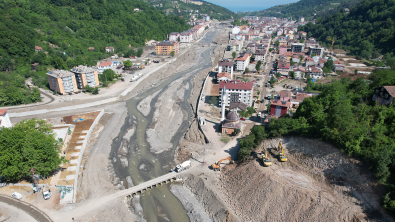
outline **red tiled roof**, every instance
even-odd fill
[[[225,87],[227,88],[225,89],[231,89],[248,90],[252,90],[253,86],[253,83],[251,82],[227,82],[221,81],[219,85],[221,90],[222,89]]]
[[[242,57],[240,57],[235,60],[239,61],[244,61],[248,59],[249,55],[250,54],[246,54]]]
[[[233,62],[224,60],[225,61],[219,61],[218,64],[220,66],[232,66],[235,64]]]
[[[291,102],[287,101],[284,101],[279,100],[275,101],[272,101],[271,103],[272,107],[274,105],[276,106],[287,107],[287,108],[291,106]]]
[[[35,49],[38,50],[42,50],[42,47],[36,46],[35,45]]]
[[[305,98],[310,97],[312,96],[310,94],[302,93],[298,93],[297,95],[296,93],[296,97],[295,101],[297,101],[302,102]]]
[[[7,111],[7,109],[0,109],[0,115],[3,116]]]
[[[395,97],[395,86],[383,86],[392,97]]]
[[[281,90],[280,93],[280,98],[288,97],[291,98],[292,97],[292,93],[290,91],[286,90]]]
[[[224,77],[224,76],[230,79],[231,79],[231,75],[230,74],[226,72],[221,72],[223,73],[218,73],[217,75],[217,79]]]
[[[99,65],[100,66],[108,66],[112,65],[112,62],[104,62]]]

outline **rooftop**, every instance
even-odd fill
[[[282,107],[287,107],[287,108],[291,106],[291,102],[287,101],[275,100],[276,101],[273,101],[272,100],[271,105],[281,106]]]
[[[244,54],[244,56],[237,58],[236,61],[246,61],[248,59],[249,55],[250,54]]]
[[[165,41],[158,43],[155,45],[160,46],[166,46],[175,45],[179,42],[173,41]]]
[[[56,70],[52,71],[48,71],[47,74],[48,75],[53,76],[51,77],[59,78],[71,76],[74,76],[74,73],[71,72],[66,70]]]
[[[219,84],[220,89],[223,89],[225,87],[227,89],[231,89],[248,90],[252,90],[253,87],[253,83],[251,82],[227,82],[221,81]]]
[[[98,65],[100,66],[111,66],[112,64],[112,62],[102,62],[102,63]]]
[[[395,86],[383,86],[392,97],[395,97]]]
[[[0,109],[0,116],[3,116],[7,111],[7,109]]]
[[[230,74],[226,72],[221,72],[223,73],[218,73],[217,75],[217,79],[224,77],[226,77],[230,79],[231,79],[231,74]]]
[[[219,61],[218,64],[220,66],[234,66],[234,62],[233,62],[226,60],[222,60],[224,61]]]
[[[236,102],[238,103],[230,103],[230,105],[229,109],[241,108],[239,109],[246,111],[247,109],[247,105],[241,102]]]
[[[74,73],[88,73],[93,72],[96,70],[91,67],[83,66],[84,65],[80,65],[76,67],[73,67],[70,71]]]

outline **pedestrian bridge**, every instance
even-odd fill
[[[145,191],[148,191],[160,185],[170,183],[175,181],[178,174],[179,173],[173,172],[169,173],[161,176],[129,188],[118,192],[114,194],[117,198],[122,196],[130,198],[134,197],[135,195],[139,195]]]

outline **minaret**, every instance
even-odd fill
[[[221,101],[222,99],[221,106],[221,124],[225,119],[225,107],[226,103],[225,105],[226,92],[226,88],[224,85]]]

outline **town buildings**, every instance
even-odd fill
[[[304,45],[305,47],[304,43],[293,43],[291,46],[291,51],[294,52],[299,52],[303,53],[305,48]]]
[[[105,49],[107,53],[114,53],[115,51],[114,47],[110,46],[107,46],[109,47],[105,47],[107,48]]]
[[[77,83],[75,78],[75,74],[69,71],[63,70],[55,70],[53,71],[49,71],[47,72],[47,76],[49,84],[50,89],[60,94],[65,94],[75,92],[79,91],[78,90],[78,88]]]
[[[12,123],[11,122],[8,114],[7,109],[0,109],[0,127],[3,127],[8,128],[12,127]]]
[[[190,30],[186,30],[188,31],[185,31],[181,33],[180,34],[180,42],[184,43],[188,43],[192,41],[194,38],[193,32]]]
[[[232,80],[233,76],[233,73],[234,63],[230,61],[226,60],[223,60],[218,62],[218,72],[220,73],[225,72],[230,73],[231,77]]]
[[[173,32],[169,34],[169,41],[178,41],[180,37],[180,33],[176,32]]]
[[[222,133],[225,134],[232,135],[236,129],[240,130],[241,128],[241,123],[240,118],[237,112],[235,111],[230,111],[226,116],[225,122],[224,120],[222,123]]]
[[[312,56],[310,55],[314,54],[318,56],[321,57],[322,57],[324,50],[323,48],[313,47],[310,46],[309,48],[308,55]]]
[[[76,82],[79,89],[83,89],[87,86],[94,88],[95,87],[99,86],[99,82],[97,70],[96,70],[91,67],[81,65],[71,69],[71,73],[72,71],[75,75]]]
[[[159,43],[155,45],[156,55],[170,55],[173,50],[176,55],[179,51],[179,42],[177,41],[164,41]]]
[[[245,70],[248,66],[250,62],[250,55],[246,53],[242,56],[236,59],[236,70],[241,71],[245,71]]]
[[[254,86],[252,82],[238,82],[234,81],[226,82],[222,81],[219,83],[220,93],[220,98],[224,98],[219,100],[221,106],[224,103],[225,107],[229,107],[230,103],[234,103],[241,102],[247,105],[248,106],[252,106],[253,96],[253,90]]]

